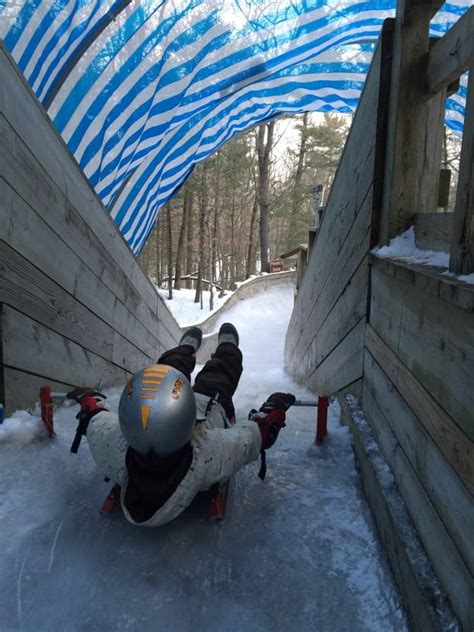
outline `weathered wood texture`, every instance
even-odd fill
[[[432,564],[464,629],[471,629],[474,624],[474,556],[472,546],[472,534],[474,530],[474,416],[472,412],[474,385],[474,287],[447,278],[437,271],[381,259],[371,254],[371,283],[370,324],[366,328],[366,352],[364,366],[363,406],[376,437],[389,464]]]
[[[380,239],[383,244],[391,238],[407,229],[412,222],[413,215],[423,202],[427,203],[430,197],[425,189],[431,184],[422,178],[432,169],[431,157],[425,154],[431,143],[426,123],[431,106],[426,102],[424,86],[420,78],[429,48],[429,24],[432,13],[432,4],[415,0],[398,0],[394,37],[386,158]],[[432,117],[436,118],[439,108],[436,107]],[[438,172],[441,165],[437,165]]]
[[[285,349],[285,363],[288,370],[296,379],[307,382],[315,391],[333,393],[362,378],[364,325],[367,306],[368,284],[368,266],[367,255],[372,239],[372,218],[380,203],[382,173],[376,166],[376,156],[380,156],[385,130],[383,120],[387,98],[388,83],[386,77],[391,51],[389,45],[393,20],[389,20],[385,23],[382,39],[384,46],[379,42],[334,182],[321,224],[311,252],[303,283],[298,293],[294,310],[287,334]]]
[[[470,37],[471,48],[469,64],[469,73],[465,112],[463,136],[454,216],[453,232],[450,256],[450,271],[459,274],[469,274],[474,273],[474,37]]]
[[[450,248],[453,226],[454,213],[436,212],[431,213],[417,213],[414,217],[414,221],[416,244],[420,249],[448,252]]]
[[[472,395],[474,391],[474,316],[472,311],[461,308],[447,300],[442,300],[423,290],[423,273],[400,267],[396,277],[386,273],[378,266],[378,259],[373,257],[370,320],[372,328],[430,396],[452,420],[452,425],[469,438],[474,440],[474,416],[472,412]],[[474,292],[468,285],[467,291]],[[453,454],[459,451],[453,447]],[[440,274],[440,281],[444,282]]]
[[[400,593],[413,630],[417,632],[442,632],[459,629],[455,618],[432,567],[402,498],[396,483],[370,428],[353,396],[349,395],[345,398],[340,398],[343,418],[351,428],[355,453],[360,466],[362,484],[383,544],[390,560],[394,576],[400,588]]]
[[[143,273],[110,217],[97,198],[74,160],[4,48],[0,46],[0,284],[0,302],[3,306],[2,339],[3,371],[1,399],[9,410],[32,403],[37,397],[38,383],[42,381],[66,385],[101,382],[105,385],[122,381],[145,364],[156,360],[162,351],[177,343],[181,330],[153,286]]]
[[[474,7],[471,7],[453,26],[443,37],[439,39],[427,55],[426,62],[425,87],[427,95],[434,95],[451,84],[468,69],[469,61],[474,34]]]
[[[367,353],[365,364],[364,410],[386,459],[395,477],[398,487],[437,575],[443,585],[455,611],[467,630],[468,622],[474,620],[474,585],[472,571],[472,548],[471,541],[474,524],[472,497],[467,491],[403,399],[375,360]]]

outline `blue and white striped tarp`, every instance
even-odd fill
[[[133,0],[0,0],[0,35],[132,249],[139,253],[153,225],[158,210],[184,181],[194,166],[239,132],[281,113],[312,111],[354,112],[384,18],[394,15],[395,0]],[[463,14],[471,0],[456,0],[443,6],[432,22],[432,35],[441,35]],[[447,122],[453,129],[462,130],[466,85],[447,102]]]

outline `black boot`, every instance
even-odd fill
[[[197,352],[201,345],[202,339],[202,331],[197,327],[192,327],[186,331],[181,338],[179,344],[180,346],[184,345],[188,345],[192,346],[195,352]]]
[[[233,324],[229,323],[224,323],[220,328],[218,335],[218,346],[224,342],[229,342],[233,344],[237,347],[239,346],[239,336],[237,330]]]

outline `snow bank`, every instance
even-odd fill
[[[445,268],[449,267],[449,253],[429,250],[422,250],[417,248],[415,240],[415,232],[414,227],[410,227],[407,231],[391,240],[389,245],[378,249],[376,248],[372,251],[380,257],[388,257],[398,259],[412,263]]]
[[[27,411],[17,411],[10,417],[5,419],[0,426],[0,444],[8,443],[12,443],[20,445],[26,445],[31,443],[49,437],[46,429],[39,416],[32,414]]]
[[[414,227],[410,227],[407,231],[391,240],[389,245],[381,248],[374,248],[372,252],[376,254],[380,257],[397,259],[411,263],[449,269],[449,253],[430,250],[420,250],[416,245]],[[456,275],[446,270],[443,274],[455,280],[464,282],[468,284],[474,284],[474,274],[464,275]]]
[[[168,290],[156,289],[165,301],[167,306],[180,326],[195,325],[203,321],[225,304],[228,299],[232,296],[233,292],[227,290],[223,297],[219,299],[219,291],[214,291],[214,309],[209,311],[209,303],[210,291],[203,291],[203,308],[202,310],[199,303],[194,303],[195,289],[189,289],[173,290],[173,300],[168,300]]]

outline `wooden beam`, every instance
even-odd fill
[[[442,38],[437,41],[426,57],[426,96],[431,96],[446,88],[460,77],[468,68],[474,40],[474,7],[471,7],[453,26]]]
[[[453,232],[450,255],[450,271],[455,273],[468,275],[474,272],[474,132],[474,46],[473,44],[469,66],[469,75],[464,122],[464,128],[454,217]]]
[[[429,49],[429,26],[433,7],[431,3],[421,3],[416,0],[400,0],[397,4],[390,96],[386,159],[381,217],[380,243],[387,243],[389,239],[407,229],[411,223],[419,197],[419,192],[423,171],[423,155],[425,148],[427,104],[425,100],[424,88],[419,79],[423,61]]]

